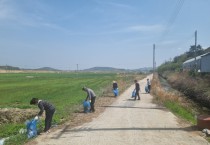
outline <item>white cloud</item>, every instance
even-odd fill
[[[168,45],[173,44],[178,42],[174,40],[166,40],[168,41],[163,41],[158,44],[164,45]]]
[[[129,31],[132,32],[136,31],[147,32],[160,32],[164,30],[164,27],[161,25],[134,25],[136,26],[131,26],[126,28],[125,31]]]
[[[12,19],[13,17],[12,13],[13,15],[14,12],[14,8],[10,5],[9,1],[10,2],[9,0],[0,0],[0,20],[5,19]]]
[[[31,27],[43,27],[47,28],[61,31],[65,32],[66,30],[63,28],[57,25],[55,24],[57,23],[52,23],[48,21],[47,16],[49,16],[48,12],[50,8],[43,4],[44,3],[40,3],[33,1],[28,1],[27,6],[32,6],[34,7],[30,9],[30,11],[27,10],[29,9],[19,5],[18,4],[11,0],[0,0],[0,21],[13,21],[18,25],[26,26]]]
[[[101,1],[102,0],[98,1],[100,0],[95,0],[95,2],[97,2],[99,4],[105,5],[103,4],[108,5],[113,7],[122,8],[127,8],[125,9],[130,8],[128,9],[133,8],[132,6],[125,4],[113,2],[103,1],[105,0]]]

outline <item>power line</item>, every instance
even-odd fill
[[[172,14],[166,26],[166,28],[164,32],[162,34],[159,41],[161,42],[164,38],[169,32],[171,26],[172,26],[180,12],[183,5],[185,1],[186,0],[178,0],[178,1]]]

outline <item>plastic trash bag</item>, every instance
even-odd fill
[[[118,96],[119,92],[118,89],[113,89],[114,96]]]
[[[0,145],[4,145],[5,139],[5,138],[1,139],[0,140]]]
[[[135,89],[132,93],[132,98],[136,96],[136,91]]]
[[[85,114],[86,113],[90,112],[90,106],[91,108],[90,103],[90,101],[84,101],[83,104]]]
[[[145,92],[148,93],[149,93],[149,89],[147,85],[145,87]]]
[[[33,119],[31,121],[27,121],[26,123],[27,131],[27,137],[30,138],[37,136],[37,121],[39,120]]]

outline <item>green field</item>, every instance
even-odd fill
[[[85,99],[86,95],[81,88],[85,86],[92,88],[96,93],[99,97],[103,89],[110,85],[111,87],[112,80],[123,79],[119,77],[115,74],[107,73],[108,74],[101,73],[95,74],[97,73],[18,73],[14,74],[10,73],[8,74],[0,74],[0,100],[1,98],[0,104],[0,108],[10,108],[12,107],[24,109],[34,107],[29,104],[32,97],[36,97],[45,100],[47,100],[55,105],[57,111],[56,115],[60,116],[57,118],[62,118],[65,114],[66,110],[73,105],[80,104]]]
[[[112,86],[112,81],[115,80],[130,85],[137,76],[133,74],[128,74],[102,73],[6,73],[4,74],[0,74],[0,108],[19,108],[23,109],[32,108],[37,109],[38,112],[37,106],[31,106],[29,103],[32,97],[36,97],[40,99],[46,100],[54,104],[56,108],[56,112],[53,119],[54,123],[58,124],[62,122],[61,120],[64,120],[70,117],[70,114],[75,110],[76,106],[82,105],[82,101],[86,98],[86,92],[82,91],[82,87],[85,86],[93,89],[98,97],[102,96],[102,95],[107,89],[111,90]],[[18,128],[19,125],[7,124],[7,127],[0,125],[1,132],[0,137],[6,137],[13,134]],[[120,88],[121,90],[126,89],[124,88]],[[8,127],[10,131],[8,134]]]

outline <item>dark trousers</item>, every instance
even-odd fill
[[[45,125],[44,132],[48,131],[50,129],[52,121],[52,118],[55,111],[55,109],[48,111],[46,111]]]
[[[148,90],[150,94],[151,85],[148,85]]]
[[[91,109],[90,110],[91,112],[95,112],[95,110],[94,106],[96,97],[91,97],[91,104],[90,102]]]
[[[139,100],[140,100],[139,90],[136,90],[135,98],[134,99],[136,100],[137,95]]]

